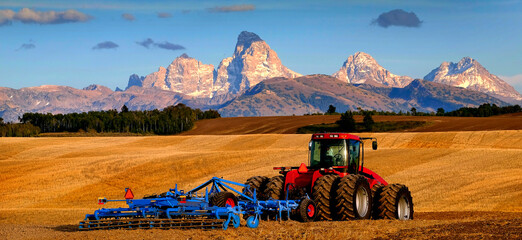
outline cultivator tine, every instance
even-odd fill
[[[166,229],[200,229],[219,228],[223,226],[225,219],[215,219],[204,218],[200,219],[122,219],[100,220],[91,220],[81,221],[79,224],[79,229],[83,231],[93,230],[110,229],[149,229],[153,228]]]

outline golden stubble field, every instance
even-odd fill
[[[226,230],[124,230],[77,232],[75,224],[97,208],[97,197],[123,198],[124,187],[131,187],[137,197],[152,193],[160,193],[174,187],[175,182],[182,189],[188,190],[213,176],[243,182],[250,176],[259,175],[273,176],[277,174],[271,167],[295,165],[307,161],[307,144],[311,135],[280,134],[170,136],[134,137],[56,138],[0,138],[0,239],[7,239],[83,239],[122,238],[139,239],[162,238],[186,239],[215,238],[227,239],[238,238],[304,238],[308,239],[375,238],[492,238],[522,238],[522,130],[503,131],[396,133],[367,133],[360,136],[379,138],[379,151],[367,149],[365,166],[380,174],[389,182],[405,183],[412,192],[415,209],[415,220],[406,222],[381,220],[302,223],[292,221],[284,222],[262,222],[258,229],[239,228]]]

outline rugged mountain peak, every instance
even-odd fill
[[[178,57],[166,68],[160,66],[157,72],[152,73],[143,78],[136,75],[131,75],[129,82],[129,86],[140,86],[146,88],[153,88],[180,93],[199,98],[211,98],[214,79],[214,66],[210,64],[204,64],[197,60],[188,56],[187,54],[183,54]]]
[[[93,91],[98,91],[104,93],[110,93],[113,91],[107,87],[100,85],[96,84],[92,84],[88,86],[82,89],[82,90]]]
[[[301,75],[292,71],[283,65],[276,52],[271,49],[269,45],[256,34],[250,32],[244,31],[239,34],[235,50],[233,56],[222,60],[217,70],[217,76],[214,85],[214,93],[217,95],[236,95],[243,92],[253,86],[266,79],[276,77],[295,77]]]
[[[248,31],[244,31],[239,34],[233,56],[222,60],[219,65],[216,72],[213,65],[208,64],[204,64],[197,60],[190,57],[185,53],[174,59],[170,65],[166,68],[160,67],[158,71],[150,74],[145,77],[140,77],[137,75],[131,75],[127,89],[133,86],[139,86],[145,88],[154,88],[181,93],[187,95],[199,98],[212,98],[213,103],[220,104],[229,100],[265,79],[276,77],[295,77],[301,75],[290,70],[283,65],[275,52],[256,34]]]
[[[190,96],[202,98],[211,98],[214,79],[214,66],[211,64],[204,64],[196,59],[188,57],[188,55],[184,54],[177,58],[168,66],[165,82],[171,92],[172,91],[185,94]]]
[[[469,57],[463,57],[458,63],[448,62],[443,62],[439,67],[434,69],[423,78],[426,80],[453,86],[464,88],[489,94],[507,101],[518,101],[522,100],[522,96],[511,86],[496,76],[492,74],[477,61]]]
[[[135,86],[142,87],[145,77],[141,76],[140,78],[140,76],[136,74],[132,74],[129,78],[127,88],[126,86],[126,90],[133,86]]]
[[[185,53],[184,53],[177,58],[191,58]]]
[[[258,35],[252,32],[244,31],[242,31],[239,35],[238,37],[236,46],[246,46],[247,48],[254,42],[263,41]]]
[[[377,62],[371,55],[363,52],[358,52],[353,55],[349,56],[347,60],[343,64],[340,70],[332,75],[334,77],[352,84],[363,84],[382,85],[392,87],[403,87],[409,84],[412,80],[412,78],[405,76],[398,76],[391,73],[380,65]]]
[[[357,52],[353,55],[349,57],[352,57],[352,61],[359,63],[377,63],[375,59],[370,55],[364,52]]]

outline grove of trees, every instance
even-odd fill
[[[442,108],[443,115],[446,116],[470,117],[486,117],[505,114],[522,112],[522,109],[520,105],[516,105],[499,107],[495,104],[491,105],[487,103],[481,105],[477,108],[471,108],[467,107],[458,109],[454,111],[444,113]]]
[[[34,126],[31,124],[20,124],[8,123],[4,123],[2,118],[0,118],[0,137],[25,137],[36,136],[40,133],[40,129],[38,127]]]
[[[200,109],[192,109],[183,104],[177,104],[179,105],[166,107],[162,110],[157,110],[131,111],[124,105],[119,113],[116,109],[105,111],[93,111],[85,113],[54,114],[48,113],[25,113],[20,120],[23,124],[31,124],[40,128],[42,133],[49,132],[77,132],[81,130],[86,131],[107,132],[130,133],[137,133],[141,134],[148,133],[163,135],[168,134],[174,134],[189,130],[193,127],[196,121],[202,119],[219,118],[220,114],[214,110],[201,111]]]

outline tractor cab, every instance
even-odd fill
[[[361,138],[357,136],[345,133],[320,133],[318,134],[313,134],[312,139],[309,144],[309,168],[313,169],[330,168],[334,168],[340,172],[350,173],[354,174],[358,172],[363,163],[363,143]],[[376,150],[376,141],[373,146]]]

